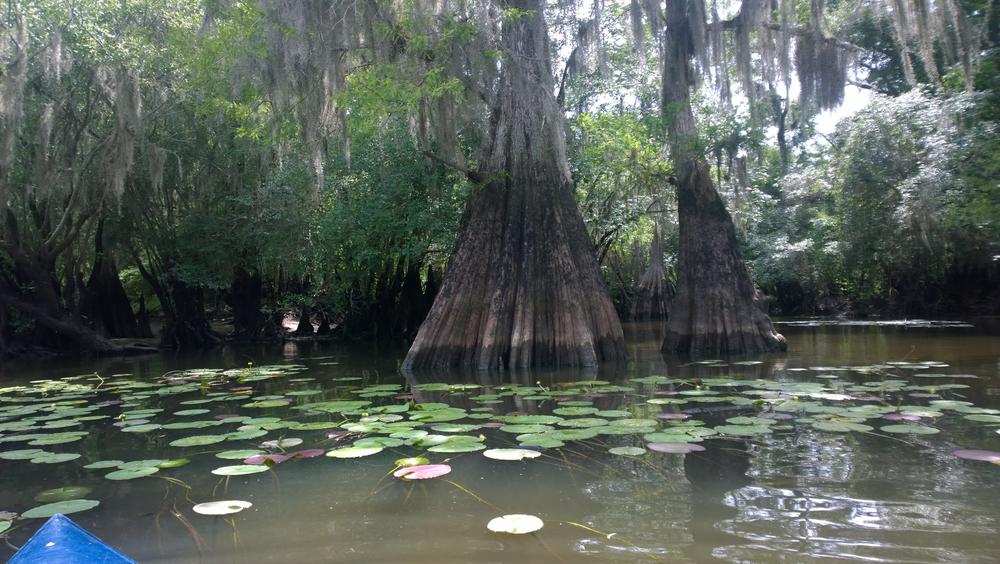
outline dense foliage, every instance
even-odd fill
[[[341,3],[242,0],[112,1],[14,0],[0,16],[0,329],[0,354],[36,345],[59,349],[121,350],[104,337],[143,337],[159,324],[168,345],[198,345],[218,341],[221,332],[247,339],[275,337],[287,313],[354,337],[412,335],[427,312],[454,244],[467,194],[480,188],[471,174],[484,137],[496,64],[495,23],[524,16],[486,2],[432,8],[421,3],[370,2],[348,10]],[[876,0],[831,0],[779,15],[755,30],[715,37],[696,102],[700,146],[729,205],[757,283],[781,314],[860,312],[962,314],[1000,312],[998,168],[1000,164],[997,13],[990,1],[936,1],[949,18],[908,20]],[[549,7],[558,97],[566,114],[567,149],[579,203],[614,301],[626,318],[639,281],[651,262],[665,261],[668,282],[677,247],[676,213],[656,73],[660,37],[656,17],[643,24],[641,2],[602,1],[590,6],[563,3]],[[872,99],[828,134],[816,133],[819,111],[840,101],[829,82],[837,74]],[[814,68],[803,58],[808,47],[819,61],[833,47],[842,69]],[[753,68],[749,48],[778,54],[779,68]],[[739,3],[721,1],[718,13],[704,15],[722,29]],[[936,26],[926,38],[918,26]]]

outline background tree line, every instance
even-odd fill
[[[670,314],[679,274],[678,183],[687,178],[675,159],[682,152],[699,161],[730,212],[738,249],[775,314],[848,313],[959,315],[1000,311],[998,148],[998,15],[990,0],[850,0],[758,2],[628,1],[532,3],[248,0],[7,1],[0,47],[0,348],[5,355],[34,348],[119,352],[125,345],[111,338],[152,336],[154,325],[167,346],[200,346],[228,339],[278,338],[288,312],[349,338],[413,337],[435,301],[454,249],[461,248],[476,194],[503,179],[488,167],[497,139],[496,123],[523,110],[499,108],[503,96],[533,96],[508,77],[514,34],[547,28],[545,64],[555,113],[560,115],[549,176],[559,177],[559,149],[610,300],[621,319],[661,319]],[[839,105],[845,83],[872,93],[872,103],[825,135],[815,132],[819,113]],[[694,142],[670,138],[677,107],[666,102],[671,84],[690,101]],[[301,323],[298,334],[313,334],[313,323]]]

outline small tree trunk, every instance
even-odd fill
[[[640,279],[636,289],[631,311],[631,318],[635,321],[666,320],[668,315],[668,305],[673,296],[673,289],[669,283],[663,260],[663,246],[659,225],[654,227],[654,236],[650,248],[650,263]]]
[[[261,303],[263,290],[261,277],[258,272],[251,273],[243,267],[235,268],[233,279],[227,301],[233,313],[234,339],[243,340],[255,339],[260,335],[263,325],[263,321],[261,313]]]
[[[689,94],[695,78],[689,63],[692,56],[691,25],[702,25],[691,20],[692,3],[700,0],[676,0],[667,3],[662,98],[664,119],[668,124],[668,137],[677,180],[679,245],[677,294],[673,303],[663,346],[664,351],[695,356],[754,353],[786,349],[785,340],[774,328],[768,316],[756,303],[756,293],[747,268],[742,259],[733,222],[713,183],[707,161],[700,150]]]
[[[473,176],[480,181],[467,202],[462,225],[443,285],[403,364],[404,369],[436,368],[463,366],[486,369],[527,367],[541,365],[592,366],[601,361],[625,357],[622,329],[599,271],[593,248],[576,203],[566,158],[561,111],[554,98],[544,6],[539,0],[509,0],[500,7],[518,10],[519,16],[503,23],[501,42],[505,54],[496,101],[491,117],[491,132],[481,160],[482,174]]]
[[[87,317],[94,328],[111,338],[134,338],[140,336],[138,325],[126,292],[118,275],[117,267],[106,244],[105,235],[105,223],[102,218],[98,223],[95,238],[95,263],[81,299],[81,311]]]
[[[299,323],[293,334],[297,337],[312,337],[314,334],[314,328],[311,319],[311,308],[307,305],[303,305],[301,308],[299,318]]]
[[[169,307],[165,307],[166,322],[161,339],[165,345],[178,348],[198,348],[210,346],[218,343],[219,339],[212,331],[205,314],[204,299],[201,288],[193,287],[179,280],[174,279],[168,282],[169,300]],[[163,305],[163,297],[160,304]]]

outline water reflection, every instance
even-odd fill
[[[190,484],[191,492],[154,479],[113,483],[68,464],[43,474],[29,464],[1,462],[0,510],[31,507],[36,492],[60,484],[87,483],[102,506],[76,516],[82,524],[144,562],[192,562],[203,544],[203,562],[543,562],[568,561],[632,562],[659,559],[671,562],[812,562],[836,560],[994,562],[1000,552],[999,468],[957,459],[949,453],[959,445],[1000,451],[1000,437],[990,425],[949,425],[944,434],[927,438],[814,432],[806,426],[750,440],[705,440],[706,451],[684,455],[612,456],[608,446],[644,443],[638,436],[577,442],[532,462],[499,463],[474,453],[447,455],[455,470],[448,477],[486,502],[442,481],[415,485],[382,480],[397,453],[350,462],[322,459],[285,464],[275,471],[223,484],[208,472],[220,463],[206,452],[192,457],[192,463],[169,474]],[[19,369],[3,366],[7,378],[57,377],[85,372],[126,373],[149,379],[175,369],[244,366],[247,362],[304,363],[321,394],[302,401],[351,397],[355,384],[474,383],[484,387],[462,395],[413,389],[413,399],[420,403],[443,401],[465,408],[491,406],[495,413],[547,413],[552,403],[502,396],[485,404],[470,396],[500,393],[505,385],[550,387],[582,380],[602,380],[617,384],[652,375],[682,378],[798,381],[811,377],[797,368],[881,363],[890,360],[935,360],[950,364],[948,372],[980,375],[960,394],[979,405],[998,405],[990,390],[1000,388],[1000,340],[992,333],[969,333],[967,328],[910,329],[867,327],[787,327],[790,349],[786,355],[759,358],[759,364],[700,364],[661,355],[659,326],[627,325],[630,362],[591,370],[396,374],[405,347],[384,349],[305,342],[88,363],[64,361]],[[638,417],[651,417],[661,410],[690,412],[711,427],[755,408],[710,402],[665,406],[646,404],[654,388],[644,387],[628,394],[615,393],[591,397],[598,409],[629,409]],[[115,428],[96,428],[78,447],[86,459],[176,456],[167,434],[123,437]],[[224,521],[191,515],[189,494],[201,501],[210,496],[252,500],[254,508],[239,515],[236,539]],[[485,531],[485,523],[503,511],[542,515],[547,525],[537,537],[502,537]],[[280,380],[258,383],[258,393],[284,393],[288,385]],[[666,384],[654,389],[669,399],[677,390]],[[864,381],[867,376],[837,372],[843,380]],[[189,520],[190,528],[171,514],[175,509]],[[496,429],[483,429],[493,441]],[[586,531],[571,521],[603,532]]]

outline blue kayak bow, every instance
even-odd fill
[[[62,514],[55,514],[22,546],[7,563],[12,564],[135,564],[135,561],[125,556],[84,529]]]

